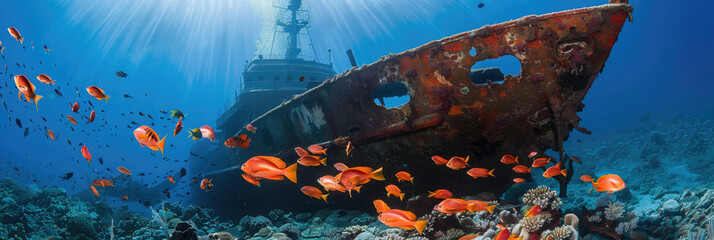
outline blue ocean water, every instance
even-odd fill
[[[0,33],[3,49],[1,92],[7,118],[0,116],[0,160],[0,178],[9,178],[22,186],[61,187],[71,196],[87,191],[92,180],[119,178],[118,166],[132,170],[135,187],[153,191],[154,200],[147,204],[119,200],[120,195],[99,198],[115,210],[128,205],[128,211],[150,216],[149,204],[156,210],[162,200],[188,208],[194,205],[210,208],[190,199],[190,192],[199,190],[195,172],[178,180],[181,168],[189,168],[190,150],[197,142],[187,138],[186,130],[206,125],[215,127],[216,119],[241,86],[240,79],[246,63],[258,54],[268,55],[265,24],[272,22],[273,5],[285,2],[260,0],[210,1],[4,1],[0,10],[0,24],[3,28],[16,27],[25,39],[22,45],[9,34]],[[633,22],[626,22],[602,71],[585,98],[580,125],[594,132],[591,136],[574,132],[566,146],[576,155],[586,160],[579,173],[600,175],[615,172],[627,177],[628,187],[638,189],[630,210],[639,211],[641,221],[647,218],[645,206],[637,206],[637,202],[676,199],[666,194],[687,194],[701,198],[706,190],[685,190],[713,183],[708,176],[714,150],[711,132],[714,103],[712,79],[714,24],[708,17],[712,2],[631,1]],[[310,53],[304,45],[305,57],[331,63],[337,74],[352,68],[344,51],[352,49],[359,66],[371,63],[390,53],[399,53],[451,35],[526,16],[599,5],[606,1],[496,1],[360,0],[320,1],[302,1],[310,13],[310,34],[316,51]],[[132,131],[140,125],[148,125],[167,141],[163,156],[136,143]],[[17,99],[12,75],[25,74],[44,98],[38,102],[38,111],[32,104]],[[172,132],[177,121],[161,111],[180,110],[186,114],[183,131],[173,138]],[[100,86],[110,98],[104,101],[91,98],[84,88],[92,85]],[[668,178],[645,178],[650,172],[628,173],[626,169],[657,168]],[[506,72],[519,70],[517,62],[494,62]],[[651,227],[640,230],[653,239],[670,239],[655,230]],[[35,75],[48,74],[57,83],[51,86],[36,81]],[[93,157],[89,164],[80,154],[80,144],[88,146]],[[641,189],[662,187],[662,195],[649,195]],[[8,217],[0,220],[7,230],[18,219]],[[278,223],[293,221],[272,219],[273,232],[280,232]],[[32,236],[33,229],[25,227],[26,235],[18,239],[49,236]],[[74,125],[66,120],[65,115],[75,116],[80,124]],[[93,123],[85,124],[92,109],[97,115]],[[45,129],[53,130],[57,140],[49,140]],[[79,101],[79,112],[74,114],[69,106]],[[169,174],[178,179],[174,186],[166,182]],[[653,167],[642,162],[669,165],[673,167]],[[127,78],[116,77],[116,71],[127,72]],[[59,231],[58,235],[71,239],[71,233]],[[71,180],[60,180],[66,173],[73,173]],[[659,206],[654,207],[663,218],[667,216]],[[266,217],[272,206],[254,206],[265,209]],[[321,238],[303,232],[301,237]],[[102,233],[89,238],[109,238]],[[580,184],[573,193],[589,186]],[[397,104],[398,100],[388,99],[387,104]],[[254,235],[257,229],[242,229]]]

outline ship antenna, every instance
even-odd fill
[[[289,38],[288,47],[285,54],[285,59],[297,59],[297,56],[300,54],[301,50],[298,46],[298,35],[302,28],[306,27],[309,21],[307,20],[298,20],[297,14],[300,9],[302,4],[302,0],[291,0],[286,10],[290,11],[290,18],[287,22],[283,22],[279,20],[276,23],[277,26],[281,26],[284,32],[288,33],[290,35]]]

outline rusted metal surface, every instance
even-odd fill
[[[446,187],[459,196],[486,191],[500,194],[511,185],[514,177],[528,177],[510,170],[512,166],[499,164],[500,157],[506,153],[520,156],[523,161],[530,151],[558,150],[573,128],[587,132],[577,124],[581,119],[576,115],[584,106],[581,101],[605,63],[623,25],[632,9],[630,5],[618,3],[523,18],[462,33],[398,54],[389,55],[372,64],[349,70],[273,109],[251,123],[259,128],[250,148],[239,153],[239,163],[254,155],[276,155],[290,162],[297,158],[293,147],[320,144],[328,147],[328,163],[345,162],[350,165],[384,166],[386,177],[405,169],[415,177],[415,187],[409,191],[415,194]],[[469,78],[470,69],[476,62],[513,55],[522,63],[520,76],[506,76],[503,82],[484,85],[473,84]],[[474,180],[463,171],[457,171],[434,165],[431,155],[452,156],[471,156],[470,167],[495,168],[496,177]],[[375,103],[371,94],[374,89],[389,82],[403,82],[407,87],[410,101],[401,107],[388,109]],[[301,184],[316,184],[315,179],[325,174],[335,174],[335,169],[305,170],[301,168],[298,173]],[[345,157],[344,145],[349,140],[355,145],[355,152]],[[374,186],[375,191],[382,195],[383,186]],[[473,56],[469,53],[473,48],[477,52]]]

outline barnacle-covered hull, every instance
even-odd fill
[[[528,178],[527,174],[518,174],[499,161],[503,154],[519,155],[523,161],[531,151],[559,150],[573,128],[587,132],[578,125],[580,118],[575,114],[583,109],[582,101],[598,73],[602,71],[609,54],[632,7],[624,3],[612,3],[604,5],[523,18],[462,33],[398,54],[389,55],[374,63],[349,70],[294,98],[269,111],[252,122],[258,129],[249,148],[239,150],[237,159],[229,159],[238,165],[252,156],[261,155],[279,156],[290,163],[298,158],[292,148],[318,144],[327,147],[328,165],[343,162],[350,166],[383,167],[389,183],[397,171],[409,171],[415,178],[414,185],[403,189],[410,195],[446,187],[458,196],[471,195],[486,191],[499,195],[513,183],[512,178]],[[262,203],[278,208],[285,205],[301,205],[284,199],[294,196],[299,203],[310,199],[300,197],[299,187],[307,185],[318,186],[316,179],[324,175],[338,173],[331,167],[301,167],[298,171],[298,183],[263,181],[263,188],[255,188],[242,181],[238,172],[227,172],[225,177],[243,195],[262,196],[258,198],[240,198],[238,206]],[[476,84],[470,80],[471,67],[479,61],[498,58],[507,55],[515,56],[521,63],[520,76],[505,76],[504,81]],[[373,91],[383,85],[396,82],[404,83],[410,97],[409,103],[397,108],[386,108],[375,103]],[[457,171],[435,165],[431,158],[434,154],[448,158],[452,156],[470,156],[469,166],[495,170],[495,177],[472,179],[465,170]],[[350,201],[346,195],[331,194],[332,207],[346,206],[349,202],[371,200],[384,195],[384,183],[369,183]],[[344,150],[349,141],[356,147],[347,157]],[[246,133],[245,129],[235,134]]]

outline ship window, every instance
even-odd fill
[[[490,82],[495,83],[501,83],[505,79],[504,75],[518,76],[521,71],[521,63],[515,56],[509,55],[505,55],[496,59],[488,59],[481,61],[475,63],[472,67],[469,75],[472,82],[477,85],[486,85]]]
[[[275,75],[274,78],[275,82],[276,81],[280,80],[280,76],[279,75]]]
[[[398,108],[408,103],[410,99],[406,85],[402,82],[391,82],[382,85],[376,88],[372,91],[372,95],[374,100],[377,105],[383,106],[387,108]]]
[[[469,53],[471,56],[475,56],[477,52],[475,48],[472,48],[469,52]]]
[[[288,81],[289,81],[293,80],[293,76],[292,75],[288,75],[286,79]]]
[[[262,75],[258,77],[259,82],[260,81],[263,81],[264,79],[264,75],[263,77]]]

